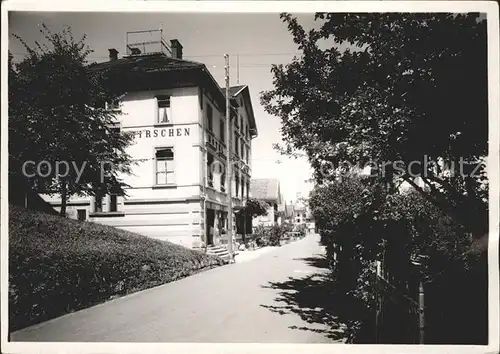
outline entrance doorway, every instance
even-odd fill
[[[212,209],[208,209],[207,207],[206,212],[206,219],[207,217],[206,226],[206,242],[207,246],[209,245],[213,245],[214,241],[214,231],[215,211]]]

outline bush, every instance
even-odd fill
[[[308,228],[306,224],[302,224],[298,225],[295,231],[299,233],[299,237],[301,238],[305,237],[307,232]]]
[[[254,233],[254,237],[255,243],[257,247],[264,247],[268,245],[269,241],[267,236],[267,232],[266,228],[262,225],[258,225],[255,230]]]
[[[275,224],[269,227],[265,227],[262,225],[258,225],[254,233],[256,235],[255,240],[258,247],[271,246],[281,246],[281,241],[286,232],[291,231],[293,227],[288,224],[279,225]]]
[[[264,247],[268,245],[268,238],[261,234],[260,233],[257,237],[256,235],[255,242],[257,247]]]
[[[461,226],[415,191],[403,194],[387,194],[381,186],[358,178],[352,177],[331,184],[316,188],[310,199],[310,205],[321,235],[321,241],[326,246],[328,262],[335,282],[335,290],[344,301],[353,306],[343,306],[343,317],[354,340],[359,340],[363,325],[371,321],[375,305],[373,267],[375,260],[383,261],[392,285],[400,291],[417,300],[418,279],[422,279],[426,285],[426,338],[429,343],[484,343],[486,333],[487,301],[486,260],[478,254],[471,251],[474,239]],[[419,338],[417,330],[411,340],[403,331],[397,331],[401,324],[401,317],[387,333],[393,335],[388,342],[415,341]],[[469,326],[465,325],[455,316],[465,312],[477,320]],[[393,310],[401,313],[410,311],[408,303],[399,303]],[[417,269],[410,261],[418,255],[425,255]],[[416,314],[409,315],[408,322],[419,320]],[[467,302],[467,311],[462,309]]]
[[[272,246],[280,246],[281,244],[280,242],[284,235],[284,229],[279,225],[276,224],[267,230],[268,234],[269,244]]]
[[[11,331],[18,329],[103,302],[112,298],[166,283],[192,274],[199,271],[222,265],[223,261],[219,258],[166,242],[156,240],[115,228],[88,222],[81,222],[38,212],[28,211],[22,208],[9,206],[9,323]]]

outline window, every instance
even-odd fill
[[[208,180],[207,183],[209,187],[213,187],[213,175],[212,166],[214,159],[212,155],[213,154],[208,154],[207,157],[207,176]]]
[[[249,196],[250,184],[248,181],[246,184],[246,198],[250,197]]]
[[[244,142],[242,137],[241,142],[241,155],[244,160],[245,154],[245,147]]]
[[[116,212],[117,210],[117,194],[110,194],[110,204],[109,211],[112,212]]]
[[[207,105],[207,116],[208,130],[211,132],[213,132],[213,111],[212,107],[208,104]]]
[[[158,113],[157,122],[160,123],[171,123],[171,113],[170,96],[157,96],[157,102],[158,110],[157,115]]]
[[[249,148],[247,147],[244,149],[246,150],[246,154],[245,159],[247,164],[249,164]]]
[[[225,122],[222,120],[220,120],[220,139],[224,144],[225,142]]]
[[[95,196],[94,207],[94,212],[102,212],[102,196],[97,195]]]
[[[246,129],[246,137],[249,138],[249,128],[247,124]]]
[[[244,125],[243,121],[243,117],[240,116],[240,128],[243,132]]]
[[[86,210],[84,209],[78,209],[77,212],[77,216],[79,221],[85,221],[86,219]]]
[[[174,167],[174,155],[173,148],[164,148],[156,151],[156,184],[158,185],[175,184]]]
[[[223,173],[222,173],[220,178],[221,178],[220,184],[221,186],[221,192],[225,192],[226,178],[226,170],[224,165],[223,169]]]
[[[236,135],[235,137],[235,152],[238,157],[239,154],[239,139]]]
[[[241,185],[241,197],[244,198],[245,198],[245,182],[243,177],[242,176]]]

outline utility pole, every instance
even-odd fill
[[[229,55],[225,53],[225,72],[226,94],[226,144],[227,152],[226,181],[228,201],[228,227],[227,231],[228,245],[228,250],[230,258],[230,262],[233,263],[233,216],[232,193],[232,155],[231,136],[232,128],[231,124],[230,97],[229,64]]]
[[[239,53],[237,53],[237,83],[239,86]]]

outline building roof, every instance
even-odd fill
[[[126,71],[131,70],[135,71],[150,72],[181,70],[197,68],[200,69],[205,67],[204,64],[196,62],[173,58],[160,53],[153,54],[148,54],[132,56],[128,56],[117,59],[90,65],[89,67],[93,69],[108,69],[120,71]]]
[[[280,204],[281,200],[281,197],[279,181],[276,179],[252,179],[251,182],[250,191],[252,198],[273,202]]]
[[[155,53],[153,54],[147,54],[128,56],[117,59],[89,65],[89,70],[107,72],[114,80],[114,85],[120,90],[131,91],[135,91],[176,87],[184,87],[188,85],[194,85],[202,87],[210,92],[221,108],[225,108],[225,92],[216,81],[203,63],[173,58],[161,53]],[[241,94],[242,90],[245,90],[245,96],[248,101],[250,116],[250,128],[256,132],[256,124],[249,96],[247,85],[241,85],[230,88],[230,92],[231,96]]]
[[[230,87],[229,92],[232,100],[236,100],[238,96],[242,96],[247,102],[245,106],[249,120],[250,124],[250,132],[254,138],[258,135],[258,133],[254,113],[252,104],[248,85],[240,85],[236,86]]]

